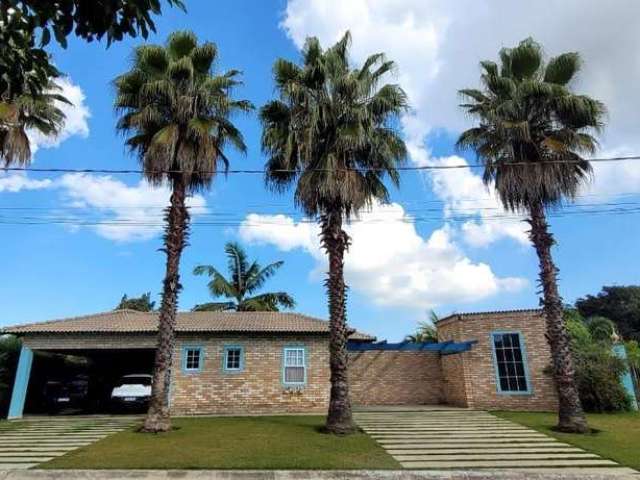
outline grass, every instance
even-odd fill
[[[158,435],[138,433],[133,430],[117,433],[91,445],[74,451],[44,464],[38,468],[59,469],[298,469],[389,469],[400,468],[399,464],[390,456],[370,437],[363,433],[342,437],[338,437],[322,433],[320,429],[324,422],[324,416],[265,416],[261,417],[228,417],[182,418],[174,419],[174,431]]]
[[[10,421],[4,420],[0,420],[0,432],[11,430],[17,428],[23,424],[23,422]]]
[[[591,428],[597,432],[585,435],[561,433],[553,430],[557,417],[555,413],[507,412],[494,412],[498,416],[519,423],[554,437],[564,442],[569,443],[618,462],[623,465],[636,469],[640,469],[640,413],[632,412],[601,414],[587,414],[588,421]]]

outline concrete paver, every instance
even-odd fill
[[[76,449],[87,445],[130,427],[136,419],[131,417],[120,420],[114,420],[110,417],[70,418],[53,417],[48,419],[26,420],[16,427],[3,427],[0,431],[0,470],[22,470],[30,468]]]
[[[638,473],[633,470],[621,467],[617,463],[571,445],[556,440],[544,434],[512,422],[492,416],[489,412],[449,408],[432,409],[416,407],[397,407],[392,410],[383,407],[378,410],[372,408],[354,413],[356,422],[406,469],[451,470],[462,470],[469,472],[485,469],[497,469],[496,471],[520,469],[544,469],[548,472],[560,475],[567,472],[566,468],[578,468],[595,474],[607,472],[613,474],[628,475]]]

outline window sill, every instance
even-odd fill
[[[497,394],[503,396],[514,396],[519,397],[528,396],[532,396],[533,392],[530,391],[526,392],[510,392],[498,391]]]

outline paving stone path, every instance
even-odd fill
[[[576,468],[625,475],[636,475],[635,471],[571,445],[556,440],[544,434],[512,422],[498,418],[486,412],[457,409],[397,408],[361,410],[355,413],[356,422],[406,469],[509,469],[520,468],[545,469]]]
[[[28,469],[74,450],[92,443],[114,433],[121,431],[131,426],[137,420],[132,417],[51,417],[21,421],[17,424],[7,423],[0,424],[0,470]]]

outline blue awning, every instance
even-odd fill
[[[348,342],[347,347],[348,351],[352,352],[365,351],[429,351],[439,353],[443,355],[461,353],[470,350],[477,341],[472,339],[471,341],[457,342],[450,341],[442,342],[433,342],[417,343],[411,342],[389,343],[385,341],[373,343],[366,343]]]

